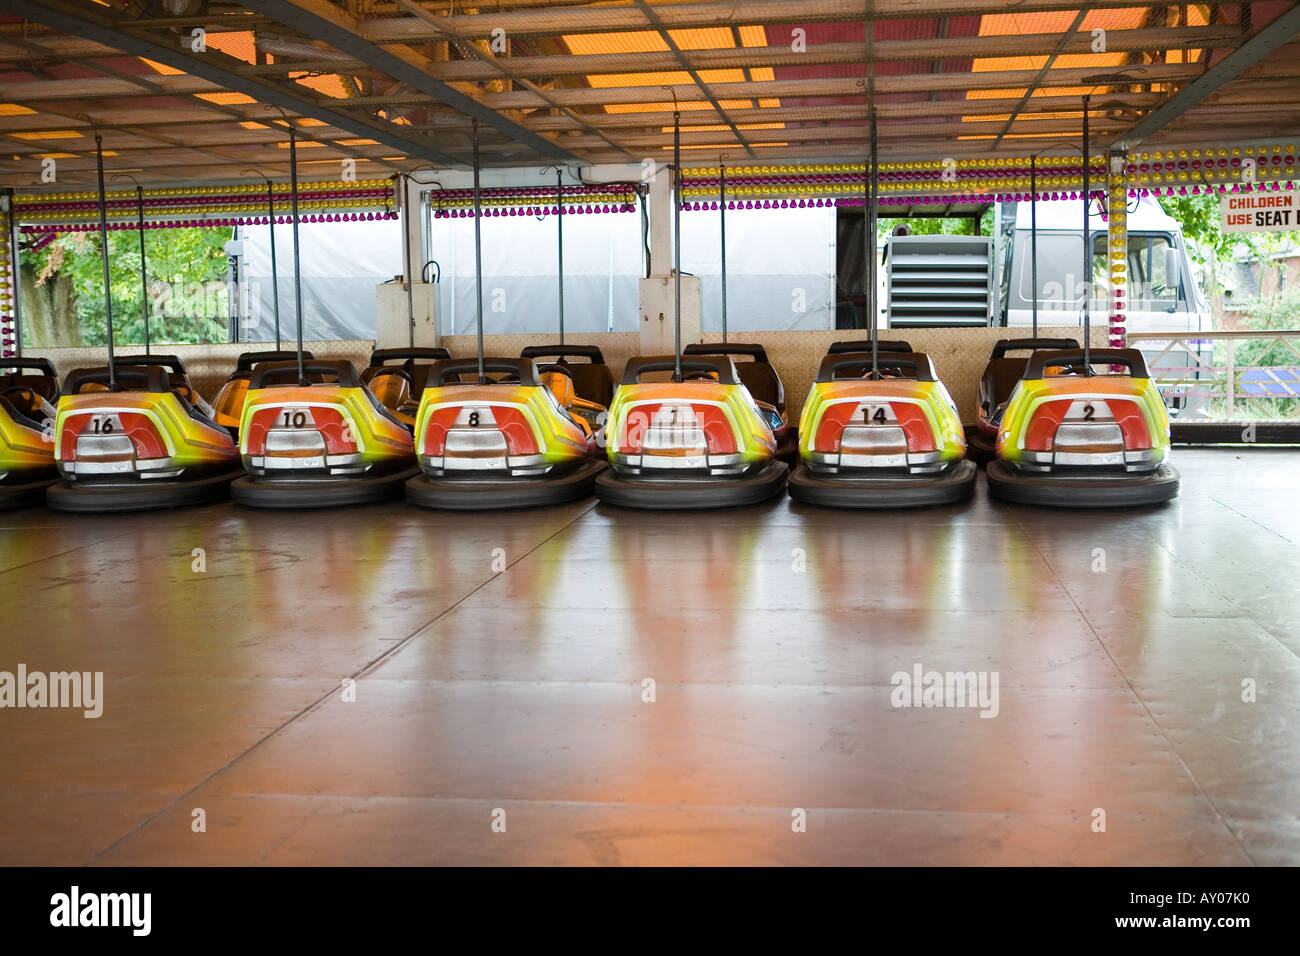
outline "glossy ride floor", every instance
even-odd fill
[[[1291,864],[1300,863],[1300,451],[1176,449],[1184,493],[1172,506],[1128,514],[1050,511],[992,504],[982,484],[970,506],[909,512],[849,513],[800,508],[785,500],[750,509],[699,514],[631,513],[583,503],[524,513],[449,515],[390,505],[315,513],[260,513],[223,505],[145,515],[87,518],[36,510],[0,515],[0,671],[103,671],[103,716],[53,709],[0,709],[0,864]],[[892,676],[915,670],[998,674],[997,716],[970,707],[894,708]]]

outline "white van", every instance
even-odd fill
[[[1127,219],[1128,255],[1125,324],[1127,332],[1200,332],[1212,328],[1210,307],[1198,285],[1179,223],[1165,213],[1155,198],[1129,199]],[[1083,291],[1081,234],[1083,204],[1079,201],[1041,201],[1037,203],[1037,297],[1039,325],[1051,326],[1082,324]],[[1032,325],[1031,204],[1018,203],[1014,228],[1002,251],[1001,294],[1006,326],[1025,327]],[[1092,248],[1093,294],[1090,321],[1096,326],[1108,323],[1110,293],[1107,263],[1107,225],[1094,201],[1089,220]],[[1186,350],[1175,346],[1159,359],[1163,377],[1175,377],[1169,366],[1195,366],[1196,362]],[[1147,356],[1152,359],[1164,350],[1166,343],[1154,343]],[[1183,397],[1168,400],[1175,411],[1184,404]]]

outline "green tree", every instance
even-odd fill
[[[154,229],[145,231],[150,339],[155,344],[227,341],[228,304],[225,293],[226,257],[223,244],[233,235],[228,227]],[[41,347],[107,344],[102,265],[98,233],[64,233],[39,250],[22,252],[22,290],[24,313],[24,345]],[[110,231],[108,245],[115,340],[120,345],[140,345],[144,340],[139,235],[133,230]]]

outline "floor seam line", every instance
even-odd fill
[[[177,805],[238,763],[258,748],[307,715],[331,697],[337,690],[331,689],[304,707],[274,729],[245,748],[220,767],[205,776],[201,780],[137,824],[111,844],[91,855],[84,865],[92,865],[156,821]],[[417,628],[401,641],[360,667],[347,677],[353,679],[360,678],[391,655],[406,645],[433,624],[454,610],[479,591],[567,529],[595,506],[593,504],[529,549],[517,559],[508,563],[504,571],[492,574],[451,605]]]
[[[1184,758],[1167,734],[1166,730],[1152,712],[1149,706],[1100,637],[1095,627],[1057,572],[1042,552],[1035,540],[1029,538],[1040,558],[1069,598],[1100,648],[1107,657],[1168,746],[1195,787],[1210,807],[1215,817],[1222,825],[1248,862],[1253,866],[1259,865],[1246,849],[1215,803],[1187,764]]]

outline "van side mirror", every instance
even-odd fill
[[[1165,286],[1171,290],[1175,290],[1179,288],[1181,277],[1181,258],[1178,249],[1172,246],[1165,246]]]

